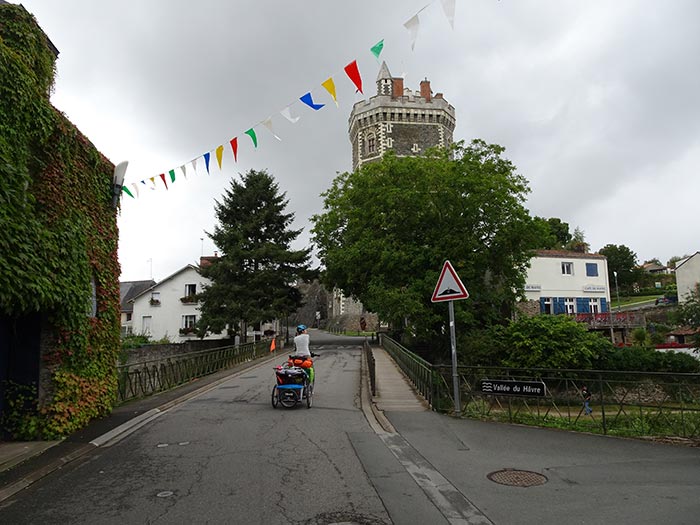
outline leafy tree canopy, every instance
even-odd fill
[[[325,271],[324,283],[358,299],[369,309],[396,327],[403,326],[419,339],[430,340],[446,332],[447,305],[430,303],[430,299],[445,260],[450,261],[470,293],[469,300],[455,302],[457,320],[467,326],[478,326],[502,320],[510,315],[518,290],[522,289],[531,249],[535,247],[538,230],[523,204],[528,188],[526,181],[502,155],[504,148],[475,139],[468,147],[457,143],[452,151],[434,150],[422,157],[397,157],[389,152],[380,162],[363,165],[357,172],[340,174],[324,195],[324,212],[313,217],[313,233]]]
[[[534,220],[536,226],[543,231],[539,236],[537,246],[540,249],[562,249],[570,243],[572,236],[569,231],[569,224],[558,218],[550,218],[546,219],[541,217],[535,217]]]
[[[595,361],[612,349],[612,342],[594,332],[589,332],[585,324],[577,322],[574,318],[564,315],[541,315],[532,317],[525,317],[513,322],[503,330],[498,344],[505,349],[504,365],[513,367],[536,368],[553,368],[590,369]]]
[[[599,253],[606,256],[608,265],[609,281],[612,285],[617,282],[618,286],[627,289],[631,288],[632,284],[638,280],[641,275],[641,271],[638,267],[637,260],[637,255],[629,248],[623,245],[618,245],[608,244],[599,250]],[[616,281],[614,272],[617,272],[617,281]]]
[[[589,252],[590,246],[585,240],[585,232],[578,227],[576,227],[573,234],[571,236],[570,240],[566,243],[565,248],[568,250],[584,253]]]
[[[197,297],[202,301],[201,316],[198,326],[201,334],[205,329],[220,333],[228,324],[231,329],[240,322],[253,323],[269,321],[295,311],[303,302],[296,284],[300,281],[312,278],[315,272],[310,268],[309,258],[311,249],[293,250],[289,247],[302,231],[289,229],[294,217],[293,213],[284,213],[288,203],[271,175],[264,171],[249,170],[240,181],[234,180],[220,202],[216,201],[215,210],[218,223],[212,233],[206,232],[223,254],[209,266],[202,268],[202,274],[213,282]]]

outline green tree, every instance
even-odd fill
[[[538,249],[563,249],[571,241],[572,237],[569,231],[569,224],[558,218],[550,218],[546,219],[541,217],[535,217],[534,222],[537,227],[541,228],[542,231],[538,238]]]
[[[619,287],[627,291],[631,291],[632,285],[640,279],[642,271],[638,268],[637,259],[637,255],[629,248],[623,245],[618,245],[608,244],[599,250],[600,254],[604,255],[607,259],[609,283],[614,286],[616,282]],[[617,282],[615,278],[615,271],[617,274]]]
[[[502,337],[498,344],[505,349],[506,356],[504,362],[505,366],[531,368],[556,368],[591,369],[594,362],[613,349],[612,343],[604,337],[594,332],[589,332],[586,325],[578,322],[570,316],[560,315],[540,315],[532,317],[524,317],[511,323],[502,333]]]
[[[198,297],[202,304],[198,330],[200,334],[207,330],[219,333],[227,327],[234,330],[240,321],[245,324],[266,322],[293,312],[302,304],[302,297],[296,285],[299,281],[312,278],[314,274],[309,265],[310,248],[294,251],[289,247],[302,231],[289,229],[295,214],[285,212],[288,203],[271,175],[264,171],[249,170],[240,182],[234,179],[220,202],[216,200],[215,211],[218,222],[212,233],[206,232],[222,254],[207,267],[202,268],[202,275],[213,281]]]
[[[680,324],[699,330],[700,330],[700,289],[696,288],[695,290],[691,290],[690,294],[684,298],[684,302],[680,304],[675,314],[676,318]],[[694,337],[696,347],[700,349],[700,333],[697,333]]]
[[[447,304],[431,304],[430,299],[445,260],[450,261],[470,293],[469,300],[455,302],[457,321],[464,326],[482,326],[509,317],[519,290],[523,288],[524,276],[532,248],[536,246],[534,222],[523,205],[524,197],[529,191],[526,181],[502,155],[503,147],[475,140],[469,146],[455,145],[452,151],[434,150],[422,157],[397,157],[390,152],[380,162],[364,165],[357,172],[340,174],[324,195],[324,213],[312,217],[314,237],[324,269],[324,283],[358,299],[370,310],[417,339],[437,344],[450,332],[446,327]]]
[[[578,227],[576,227],[573,234],[571,236],[570,240],[566,243],[565,248],[568,250],[584,253],[589,252],[590,246],[585,240],[585,233]]]

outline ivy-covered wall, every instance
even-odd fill
[[[53,84],[56,58],[47,38],[32,15],[19,5],[1,4],[0,9],[0,317],[7,326],[19,319],[38,319],[40,338],[39,380],[36,385],[21,385],[20,389],[5,388],[5,407],[2,423],[16,437],[49,439],[66,435],[82,427],[91,419],[109,413],[116,398],[116,366],[119,350],[119,265],[117,257],[118,234],[115,209],[112,205],[112,178],[114,166],[48,100]],[[22,352],[16,345],[5,352]],[[27,387],[34,389],[27,399]]]

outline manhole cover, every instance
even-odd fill
[[[487,475],[488,479],[497,483],[504,485],[522,487],[528,487],[542,485],[547,482],[547,478],[540,474],[534,472],[521,470],[509,469],[504,469],[502,470],[493,472]]]

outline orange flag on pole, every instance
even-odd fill
[[[270,348],[270,352],[274,352],[276,348],[276,340],[274,337],[271,342]]]

